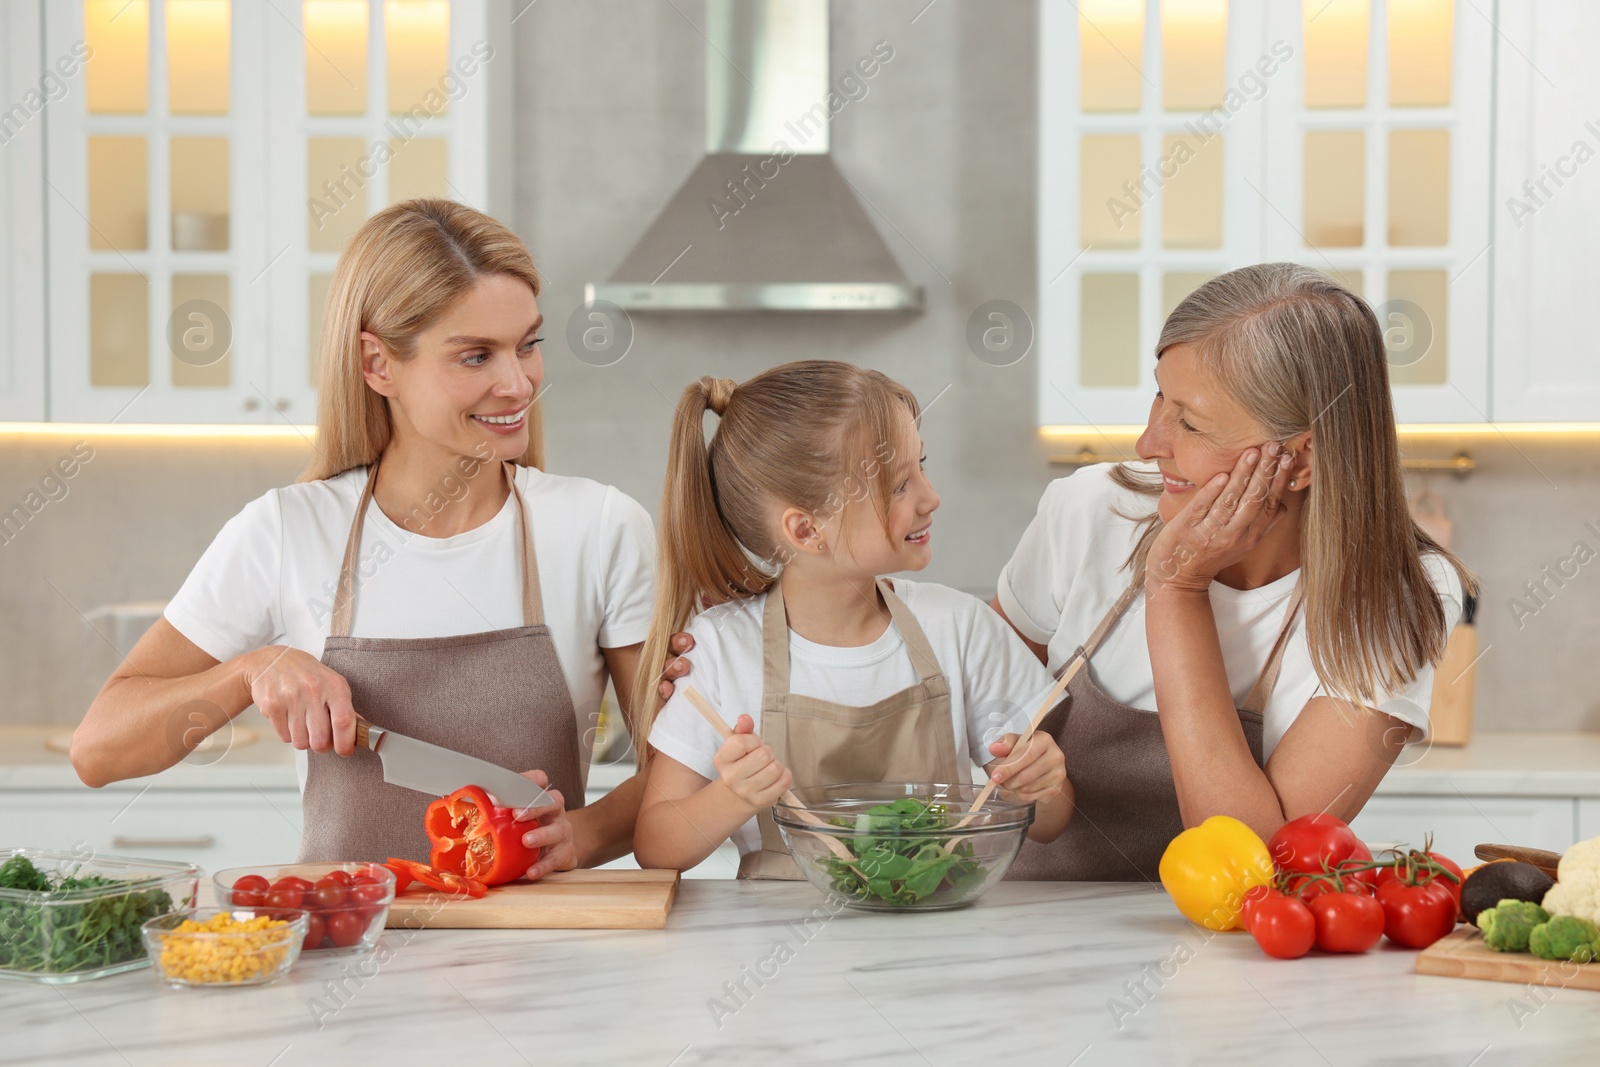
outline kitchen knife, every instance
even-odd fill
[[[535,782],[517,773],[494,764],[456,751],[393,732],[358,717],[356,727],[356,743],[379,755],[385,782],[439,797],[447,795],[464,786],[475,785],[490,793],[499,805],[516,808],[544,807],[554,802],[549,794]]]

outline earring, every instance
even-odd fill
[[[1291,479],[1287,486],[1291,489],[1295,489],[1297,486],[1296,480]]]

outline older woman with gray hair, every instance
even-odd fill
[[[1089,659],[1045,724],[1065,753],[1076,808],[1066,832],[1054,842],[1026,844],[1009,877],[1102,880],[1155,878],[1164,847],[1183,829],[1218,814],[1236,816],[1266,838],[1287,820],[1321,811],[1349,820],[1359,812],[1406,742],[1426,736],[1433,670],[1475,577],[1411,520],[1406,504],[1381,329],[1369,305],[1326,275],[1294,264],[1270,263],[1234,270],[1202,284],[1169,315],[1156,348],[1158,387],[1134,462],[1090,466],[1052,483],[1000,578],[994,605],[1042,660],[1058,673],[1079,656]]]

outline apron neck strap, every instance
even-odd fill
[[[766,697],[787,696],[790,692],[790,661],[787,619],[781,580],[773,585],[766,595],[763,611],[763,663]],[[917,620],[894,591],[887,579],[878,578],[876,587],[889,609],[891,618],[922,681],[928,682],[942,673],[926,636]]]
[[[355,579],[359,562],[359,549],[366,514],[373,497],[380,461],[376,460],[368,468],[368,476],[358,502],[342,561],[336,590],[329,637],[349,637],[353,618]],[[522,579],[522,600],[523,622],[526,627],[543,624],[542,601],[538,570],[526,508],[516,480],[516,464],[506,461],[502,466],[505,479],[515,503],[520,533],[520,567]]]
[[[1297,582],[1284,621],[1267,661],[1248,694],[1240,710],[1257,714],[1263,714],[1278,677],[1290,634],[1302,604],[1301,590]]]

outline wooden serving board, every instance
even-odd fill
[[[1458,930],[1418,953],[1415,963],[1415,973],[1475,979],[1600,991],[1600,962],[1580,964],[1544,960],[1529,954],[1499,952],[1487,947],[1479,930],[1467,928]]]
[[[534,883],[521,882],[492,887],[483,898],[449,898],[415,886],[394,900],[385,923],[388,928],[429,929],[662,929],[676,897],[680,874],[672,870],[587,870],[560,871]]]

